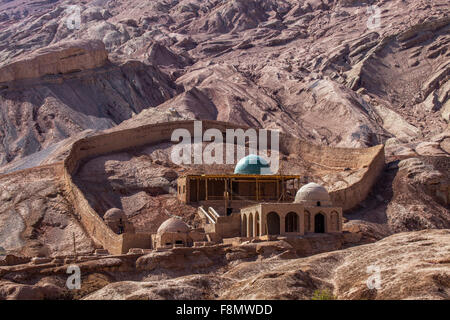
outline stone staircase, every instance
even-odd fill
[[[203,206],[199,206],[198,209],[197,213],[201,219],[204,224],[216,224],[218,219],[220,216],[220,215],[214,208],[210,207],[206,210],[205,209]]]

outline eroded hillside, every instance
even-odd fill
[[[44,6],[18,1],[3,4],[0,45],[1,67],[7,69],[18,60],[25,70],[37,70],[33,57],[41,55],[44,47],[63,50],[65,41],[103,41],[111,63],[105,68],[74,61],[70,74],[54,75],[34,71],[34,79],[26,81],[7,81],[1,89],[2,155],[1,161],[3,165],[50,146],[54,143],[86,129],[102,130],[114,126],[147,108],[150,113],[140,113],[136,120],[152,116],[151,108],[160,104],[162,109],[172,107],[186,112],[186,117],[234,122],[245,125],[281,130],[316,143],[345,147],[373,146],[394,137],[406,142],[421,142],[443,132],[448,124],[448,6],[446,1],[370,1],[381,9],[379,24],[368,24],[370,16],[366,2],[333,0],[299,1],[254,0],[250,1],[159,1],[145,2],[136,1],[53,1]],[[79,6],[79,21],[75,18],[71,5]]]
[[[206,299],[299,299],[310,300],[316,290],[328,290],[336,299],[449,299],[449,230],[424,230],[393,235],[376,243],[299,258],[291,245],[284,240],[258,243],[248,243],[235,247],[221,245],[199,248],[179,248],[165,252],[155,252],[145,255],[126,255],[111,257],[100,257],[95,260],[79,263],[83,276],[83,287],[79,290],[69,290],[65,289],[66,268],[53,262],[43,265],[26,265],[1,268],[0,299],[82,299],[93,300]],[[376,291],[366,286],[372,271],[368,270],[368,265],[379,272],[379,287]]]

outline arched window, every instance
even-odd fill
[[[267,230],[269,235],[279,235],[280,233],[280,219],[279,215],[275,212],[269,212],[267,216]]]
[[[288,232],[298,232],[298,215],[294,212],[290,212],[286,215],[285,220],[285,231]]]

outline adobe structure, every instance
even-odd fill
[[[93,241],[96,246],[112,254],[124,254],[137,248],[152,249],[171,246],[198,246],[219,243],[232,243],[254,239],[265,240],[280,236],[305,237],[311,234],[332,233],[340,233],[342,229],[342,211],[354,208],[366,197],[384,167],[384,149],[382,145],[369,148],[357,149],[334,148],[314,145],[280,133],[281,149],[302,155],[303,160],[314,166],[342,172],[349,168],[359,171],[349,184],[340,188],[334,188],[329,194],[322,186],[312,185],[302,186],[302,177],[295,175],[258,174],[258,170],[267,166],[262,160],[252,166],[244,159],[236,166],[234,174],[226,175],[187,175],[179,178],[177,199],[198,208],[197,215],[200,225],[195,228],[173,229],[173,223],[168,223],[155,234],[148,232],[136,232],[122,214],[116,210],[102,217],[93,207],[73,179],[83,162],[98,156],[157,143],[170,142],[173,130],[183,128],[194,133],[194,119],[155,124],[99,134],[84,138],[74,143],[64,161],[51,167],[62,171],[62,175],[70,202],[74,208],[73,212]],[[234,129],[243,127],[235,124],[208,120],[202,122],[204,131],[214,128],[224,132],[229,128]]]
[[[126,232],[129,233],[134,233],[134,227],[132,223],[128,221],[128,219],[125,213],[121,210],[117,208],[110,208],[105,214],[103,218],[108,227],[113,231],[118,234],[122,234]]]
[[[246,237],[257,237],[267,235],[296,235],[301,236],[307,233],[327,233],[342,232],[342,208],[338,207],[333,207],[328,193],[324,187],[314,183],[310,183],[302,187],[297,193],[294,203],[261,203],[241,209],[241,236]]]
[[[329,233],[342,231],[342,208],[333,206],[330,196],[325,188],[315,183],[310,183],[299,188],[300,184],[300,176],[289,176],[265,174],[261,174],[262,169],[267,167],[267,162],[262,158],[254,155],[250,155],[241,159],[236,167],[233,175],[191,175],[178,178],[178,199],[187,203],[199,205],[198,213],[202,221],[202,226],[209,239],[219,242],[227,238],[241,237],[246,238],[261,238],[267,236],[302,236],[309,233]]]
[[[342,231],[342,208],[333,206],[330,196],[325,188],[315,183],[306,184],[300,188],[300,176],[290,175],[278,175],[268,174],[268,164],[263,158],[255,155],[248,155],[240,160],[236,166],[234,174],[224,175],[191,175],[178,178],[178,199],[198,206],[198,215],[202,223],[200,227],[195,229],[190,227],[179,218],[173,217],[162,223],[155,234],[151,234],[151,248],[167,248],[204,245],[223,242],[228,239],[239,238],[243,241],[254,239],[265,240],[275,236],[286,236],[295,237],[313,233],[338,233]],[[103,218],[110,230],[119,235],[124,234],[130,235],[135,234],[134,228],[122,210],[113,208],[106,212]]]
[[[187,175],[179,178],[177,182],[178,199],[183,202],[189,204],[196,204],[202,206],[214,206],[216,210],[223,212],[223,214],[229,215],[243,207],[251,204],[255,202],[292,202],[296,192],[301,184],[300,175],[284,175],[262,174],[262,170],[271,168],[267,162],[261,157],[254,155],[250,155],[241,159],[236,166],[233,174],[211,175]]]
[[[152,248],[163,248],[178,247],[193,246],[193,244],[197,242],[201,242],[205,240],[205,236],[202,229],[192,229],[184,222],[180,218],[172,217],[161,224],[157,231],[157,233],[152,235]]]

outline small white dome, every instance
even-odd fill
[[[179,218],[172,217],[161,224],[157,231],[158,234],[169,233],[188,233],[190,230],[189,226]]]
[[[111,208],[104,214],[103,219],[106,221],[117,221],[121,219],[125,220],[127,217],[123,210],[116,208]]]
[[[330,197],[327,190],[322,186],[316,183],[310,183],[301,187],[298,191],[295,198],[294,203],[302,203],[309,206],[330,206],[332,205]]]

